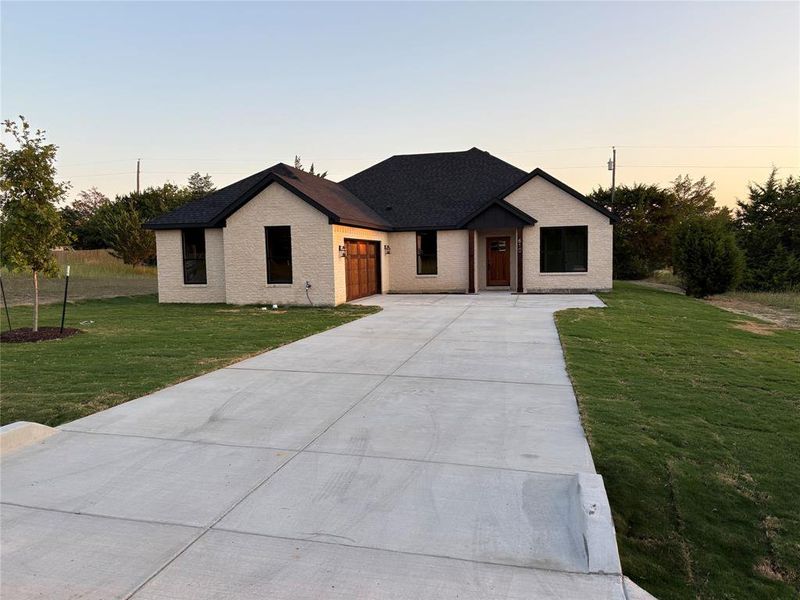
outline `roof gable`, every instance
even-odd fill
[[[618,222],[619,218],[610,211],[598,203],[586,197],[582,194],[539,168],[536,168],[500,194],[496,199],[505,199],[515,191],[536,177],[540,177],[546,181],[560,189],[591,208],[607,216],[612,223]]]
[[[504,200],[492,201],[488,206],[483,207],[462,221],[459,226],[472,229],[520,227],[536,224],[537,220],[518,208]]]
[[[188,227],[223,227],[225,219],[273,183],[282,186],[328,216],[331,223],[340,223],[387,230],[392,227],[350,192],[338,184],[284,164],[280,163],[199,199],[188,203],[171,212],[149,221],[145,226],[151,229],[170,229]]]
[[[396,229],[434,228],[438,229],[457,228],[464,218],[482,207],[491,199],[525,175],[524,171],[482,150],[473,148],[468,151],[394,156],[342,181],[341,185],[347,188],[384,219],[392,223]]]

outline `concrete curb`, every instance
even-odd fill
[[[40,441],[58,433],[57,429],[33,422],[19,421],[0,427],[0,457],[9,453]]]
[[[622,574],[611,511],[604,487],[602,476],[596,474],[580,473],[577,476],[577,493],[578,497],[577,516],[588,560],[588,572],[593,573]]]

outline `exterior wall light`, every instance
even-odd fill
[[[342,257],[346,257],[347,253],[346,252],[346,246],[342,245],[340,245],[339,248],[339,256]]]
[[[385,245],[384,246],[384,251],[385,255],[390,255],[391,253],[391,249],[389,245],[387,244]]]

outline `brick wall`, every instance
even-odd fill
[[[182,236],[180,230],[156,230],[159,301],[165,303],[222,303],[226,301],[223,229],[205,229],[206,253],[206,264],[207,284],[184,284],[183,269]]]
[[[526,291],[606,290],[612,288],[613,242],[613,227],[607,217],[540,177],[535,177],[507,197],[507,201],[538,220],[537,225],[523,229],[523,281]],[[555,274],[549,273],[540,273],[539,253],[540,249],[540,229],[544,227],[582,225],[588,226],[588,271],[584,273]]]
[[[333,305],[335,301],[334,293],[332,243],[332,228],[328,221],[328,217],[278,184],[273,183],[228,218],[224,232],[225,280],[227,302],[233,304],[308,304],[304,282],[309,281],[312,287],[308,294],[315,305]],[[292,266],[292,284],[267,284],[265,226],[291,226]]]
[[[437,232],[438,275],[416,275],[416,232],[393,232],[389,234],[389,242],[391,249],[390,262],[391,268],[389,292],[466,292],[468,287],[468,235],[466,230],[450,230]]]

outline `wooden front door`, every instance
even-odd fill
[[[380,293],[380,275],[379,242],[359,240],[345,240],[346,258],[346,297],[348,301],[366,296]]]
[[[510,286],[511,281],[510,272],[510,262],[511,252],[510,237],[507,236],[503,237],[486,237],[487,261],[487,286]]]

